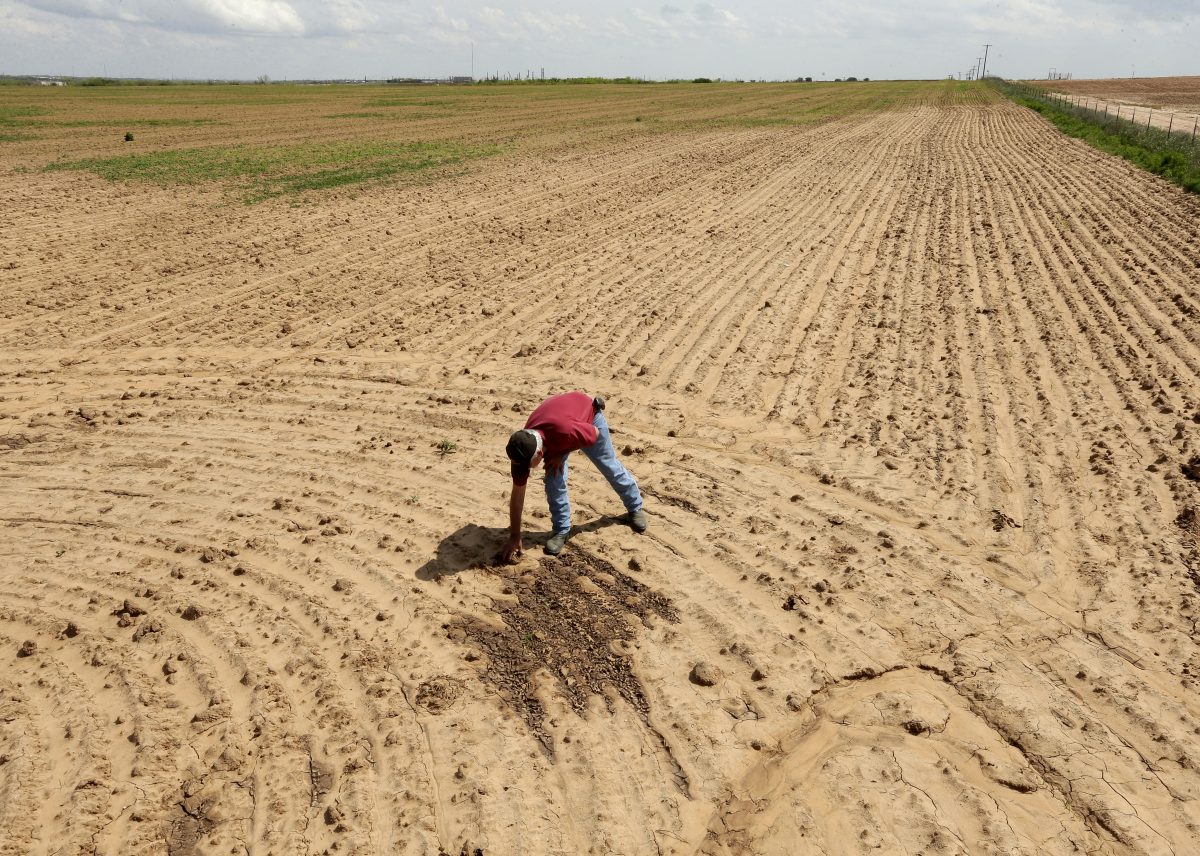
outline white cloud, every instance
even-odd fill
[[[306,15],[306,25],[309,31],[320,33],[326,32],[347,34],[370,32],[381,25],[381,14],[368,3],[361,0],[326,0],[313,13]]]
[[[208,13],[214,19],[230,27],[260,33],[303,32],[304,24],[296,10],[285,0],[192,0],[199,11]]]
[[[554,12],[534,12],[526,10],[521,14],[521,21],[530,32],[535,32],[545,37],[562,37],[588,30],[588,24],[582,16],[577,14],[561,14]]]
[[[238,31],[251,34],[301,34],[306,30],[301,16],[287,0],[175,0],[165,3],[154,0],[24,0],[26,6],[74,18],[90,18],[178,31]]]
[[[669,38],[707,38],[716,33],[738,36],[745,35],[746,28],[742,21],[732,12],[707,2],[701,2],[687,9],[665,3],[657,12],[637,7],[631,9],[631,17],[645,27],[645,35]]]
[[[270,76],[274,77],[411,76],[463,73],[474,43],[479,69],[514,71],[542,67],[552,76],[603,74],[616,76],[788,78],[828,70],[829,76],[934,77],[972,65],[983,41],[991,43],[997,70],[1019,76],[1052,66],[1071,68],[1078,75],[1126,74],[1133,63],[1140,74],[1179,74],[1193,71],[1195,34],[1200,32],[1200,1],[1191,0],[997,0],[964,6],[957,0],[843,0],[839,3],[799,4],[783,0],[619,0],[436,0],[430,5],[407,0],[0,0],[0,72],[63,71],[82,65],[130,76]]]

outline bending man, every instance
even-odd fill
[[[552,521],[552,533],[544,547],[546,554],[557,555],[562,549],[570,532],[570,507],[567,486],[569,452],[581,449],[603,475],[625,505],[631,527],[639,533],[645,531],[647,523],[636,481],[616,457],[604,413],[604,400],[576,391],[554,396],[546,400],[535,409],[522,429],[512,434],[505,449],[510,460],[513,483],[510,505],[510,536],[502,551],[502,559],[507,562],[522,554],[522,517],[526,486],[531,470],[545,462],[544,482]]]

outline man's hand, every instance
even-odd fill
[[[511,563],[523,555],[522,537],[519,535],[509,537],[501,552],[501,557],[504,562]]]
[[[502,562],[511,563],[522,555],[523,551],[521,532],[521,524],[524,498],[526,490],[526,484],[517,485],[514,482],[510,499],[510,516],[509,537],[501,552]]]
[[[560,474],[563,467],[565,456],[561,456],[554,458],[548,458],[544,460],[545,469],[547,474],[551,476],[556,476]]]

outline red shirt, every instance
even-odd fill
[[[543,452],[545,462],[553,462],[570,452],[594,444],[598,438],[598,430],[593,424],[595,413],[592,397],[585,393],[576,391],[557,395],[547,399],[534,410],[523,428],[539,431],[543,436]],[[529,467],[513,462],[511,468],[514,485],[526,485],[530,471]]]

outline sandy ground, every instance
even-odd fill
[[[319,206],[225,205],[217,193],[106,184],[83,173],[6,173],[0,187],[0,852],[8,854],[876,854],[1192,854],[1200,837],[1197,593],[1200,566],[1200,202],[1171,185],[1056,133],[1030,110],[999,104],[898,109],[799,128],[728,128],[563,146],[553,158],[503,158],[437,184],[340,195]],[[619,521],[619,503],[583,459],[572,463],[576,534],[559,560],[531,548],[518,566],[496,567],[509,484],[502,443],[542,396],[574,387],[607,396],[615,445],[645,491],[651,529],[639,537]],[[547,533],[545,508],[531,489],[530,548]]]
[[[1083,95],[1068,93],[1056,93],[1071,103],[1121,118],[1125,118],[1141,126],[1155,127],[1165,131],[1183,133],[1199,140],[1200,113],[1168,108],[1157,108]]]
[[[1130,105],[1137,105],[1195,113],[1200,113],[1200,76],[1089,79],[1058,81],[1028,81],[1054,91],[1099,98]]]

